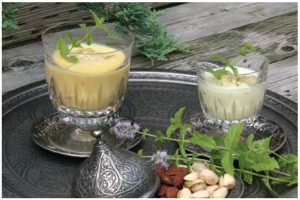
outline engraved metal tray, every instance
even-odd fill
[[[33,123],[46,115],[57,112],[52,106],[48,96],[45,80],[18,89],[3,95],[2,113],[2,197],[45,197],[50,198],[61,197],[70,197],[71,184],[74,174],[79,168],[82,158],[76,158],[59,155],[52,153],[37,146],[33,141],[31,137]],[[155,71],[133,71],[130,73],[129,88],[120,112],[133,118],[143,126],[153,130],[161,129],[165,130],[171,117],[179,107],[186,106],[185,117],[202,112],[198,101],[196,75],[179,72]],[[297,104],[290,100],[271,91],[267,91],[265,102],[261,114],[265,117],[277,123],[283,130],[287,136],[287,142],[278,153],[297,153]],[[145,154],[152,154],[158,149],[170,152],[174,152],[177,147],[177,143],[168,142],[158,145],[154,144],[153,140],[148,138],[131,150],[136,151],[143,147]],[[272,197],[258,179],[255,179],[253,184],[245,187],[244,197]],[[285,197],[297,197],[297,187],[287,187],[277,186],[276,191]]]

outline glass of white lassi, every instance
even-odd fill
[[[66,152],[80,156],[82,154],[83,156],[91,152],[95,139],[89,132],[105,121],[107,123],[110,119],[109,117],[117,111],[121,105],[125,95],[128,83],[132,45],[134,40],[133,34],[129,31],[114,24],[106,25],[112,34],[111,36],[101,28],[87,25],[86,30],[77,26],[82,22],[66,22],[54,26],[47,29],[42,36],[44,48],[46,79],[50,98],[53,105],[60,113],[64,114],[62,121],[77,125],[72,128],[68,127],[56,134],[51,134],[48,139],[52,145]],[[70,61],[64,58],[61,51],[57,46],[57,42],[60,37],[64,39],[70,49],[68,56],[76,57],[76,62]],[[79,39],[80,47],[72,47],[72,42],[67,35]],[[91,34],[93,39],[89,42],[80,39],[85,38],[87,30],[93,30]],[[116,29],[118,29],[118,35],[114,35]]]
[[[233,123],[242,122],[246,123],[247,125],[251,125],[258,115],[263,105],[266,88],[266,82],[268,67],[268,59],[261,54],[249,53],[245,56],[236,58],[231,60],[231,64],[238,70],[238,75],[235,75],[229,66],[222,66],[207,62],[201,62],[197,63],[198,69],[197,76],[198,74],[198,91],[201,108],[206,118],[209,122],[227,127]],[[218,77],[209,72],[211,68],[213,71],[226,67],[228,73]]]

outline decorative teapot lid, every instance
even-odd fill
[[[125,198],[153,197],[160,185],[160,181],[158,175],[148,166],[144,160],[134,153],[123,149],[115,149],[109,146],[109,144],[102,141],[98,140],[95,145],[91,156],[82,163],[81,169],[79,175],[75,179],[72,195],[78,197]]]

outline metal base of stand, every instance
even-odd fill
[[[68,117],[60,115],[58,112],[54,114],[46,117],[36,122],[33,127],[33,133],[32,137],[35,143],[41,147],[52,152],[68,156],[77,157],[89,157],[91,153],[96,140],[91,134],[90,131],[83,131],[73,124],[68,121],[70,121]],[[137,145],[141,140],[142,138],[140,134],[136,134],[136,136],[132,139],[118,139],[110,130],[102,134],[102,140],[109,143],[116,148],[130,149]],[[113,120],[120,119],[117,118]]]

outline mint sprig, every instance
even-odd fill
[[[159,130],[157,135],[149,133],[149,130],[140,132],[145,140],[148,137],[152,137],[156,142],[160,143],[164,141],[174,141],[178,143],[179,147],[173,155],[169,155],[166,159],[175,161],[177,164],[181,162],[189,166],[194,162],[198,160],[209,159],[208,163],[209,167],[219,173],[223,171],[232,175],[238,173],[245,182],[251,184],[254,176],[261,178],[262,181],[274,196],[278,196],[278,194],[273,190],[272,185],[277,184],[285,184],[289,186],[296,185],[298,181],[298,159],[296,154],[284,154],[280,155],[270,150],[270,143],[271,137],[266,138],[259,140],[254,140],[254,135],[252,134],[248,135],[246,142],[242,143],[240,140],[244,127],[243,123],[236,124],[230,127],[225,135],[214,136],[210,136],[196,131],[191,131],[190,125],[182,122],[184,107],[178,110],[172,118],[165,134]],[[192,144],[204,148],[209,149],[211,153],[192,153],[186,152],[186,144]],[[171,136],[178,130],[180,136],[177,140]],[[151,155],[142,155],[141,158],[151,158]],[[191,136],[189,137],[186,136],[187,131]],[[233,164],[234,162],[238,163],[237,167]],[[272,153],[277,157],[271,157]]]
[[[70,55],[72,49],[75,48],[82,48],[81,43],[86,42],[87,45],[91,45],[94,41],[93,34],[96,28],[100,28],[105,31],[108,35],[112,35],[110,31],[104,23],[105,19],[104,17],[100,18],[92,11],[90,10],[91,13],[94,19],[95,23],[94,27],[90,28],[89,29],[85,23],[83,23],[79,24],[79,27],[85,31],[85,33],[83,37],[79,38],[73,38],[73,37],[70,32],[66,31],[64,38],[63,36],[57,39],[56,44],[56,49],[59,50],[61,57],[67,61],[74,64],[78,62],[78,58],[74,55]],[[68,41],[70,44],[72,45],[68,45]]]
[[[223,68],[215,70],[210,68],[209,67],[206,71],[211,73],[215,78],[220,79],[221,79],[221,77],[228,74],[230,72],[226,69],[227,65],[231,69],[233,73],[237,80],[238,74],[238,69],[231,63],[230,59],[229,59],[222,55],[218,54],[212,54],[211,57],[212,58],[216,60],[218,60],[224,64],[226,65]],[[238,49],[238,55],[243,56],[245,56],[247,52],[251,52],[256,53],[256,49],[255,48],[252,44],[251,42],[245,42],[243,45],[243,47]]]

